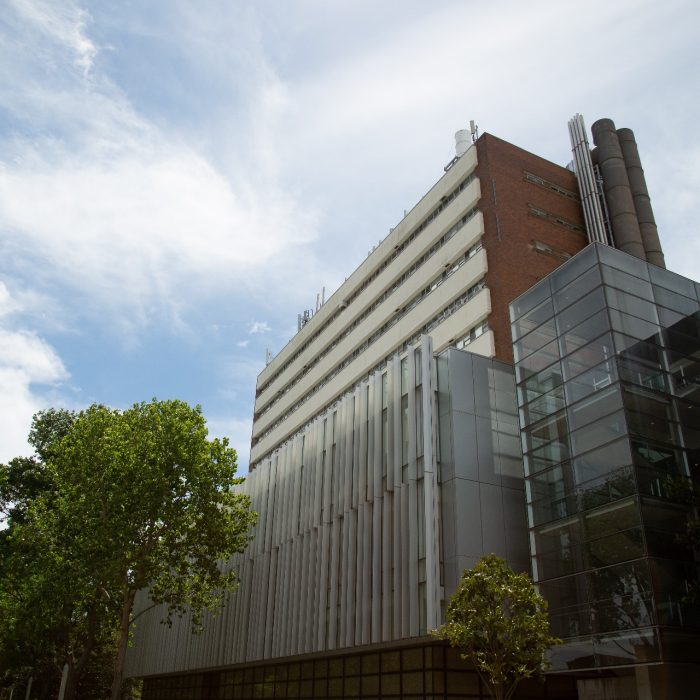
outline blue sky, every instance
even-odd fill
[[[448,2],[357,0],[238,0],[82,2],[78,0],[0,0],[0,461],[29,450],[25,441],[33,412],[48,406],[84,407],[95,401],[122,408],[153,396],[201,403],[213,434],[229,436],[246,468],[255,379],[264,364],[266,347],[276,353],[295,332],[297,313],[313,306],[323,286],[329,295],[440,175],[453,154],[453,133],[473,119],[485,130],[563,165],[570,160],[566,120],[579,111],[589,124],[605,115],[635,130],[669,268],[699,280],[700,241],[695,218],[700,200],[699,55],[700,6],[689,0],[636,0]]]

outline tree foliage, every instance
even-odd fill
[[[41,609],[44,640],[53,639],[52,646],[41,650],[58,668],[67,662],[71,671],[65,699],[76,696],[79,679],[93,659],[111,645],[115,651],[112,698],[119,698],[136,592],[147,589],[153,604],[164,604],[168,618],[191,610],[195,624],[200,624],[202,611],[216,609],[236,586],[236,574],[223,563],[246,546],[255,517],[249,499],[235,488],[243,480],[236,477],[236,454],[226,440],[209,440],[201,410],[179,401],[152,401],[119,412],[96,404],[50,431],[40,415],[35,422],[31,437],[38,453],[34,462],[43,481],[22,507],[20,523],[15,515],[8,539],[7,556],[18,573],[11,584],[0,584],[0,601],[20,629],[22,619]]]
[[[495,699],[504,700],[511,698],[520,682],[526,678],[543,676],[548,664],[545,651],[561,641],[551,634],[546,612],[547,602],[537,594],[529,577],[525,574],[515,574],[501,558],[491,554],[483,557],[473,569],[464,571],[456,591],[449,603],[446,613],[446,622],[434,634],[449,641],[453,647],[459,648],[463,659],[472,661]]]

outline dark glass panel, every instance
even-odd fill
[[[636,527],[641,524],[639,508],[635,499],[628,498],[623,501],[619,501],[613,504],[587,512],[584,516],[585,539],[595,539],[618,531]]]
[[[622,411],[603,417],[599,420],[593,422],[571,433],[570,438],[570,442],[572,454],[581,454],[587,451],[605,444],[626,434],[627,425],[626,427],[625,415],[623,411]]]
[[[513,344],[514,351],[514,355],[516,362],[528,356],[556,338],[556,331],[553,317],[539,326]]]
[[[511,303],[510,308],[510,319],[513,321],[525,314],[548,298],[550,294],[549,279],[545,278]]]
[[[377,695],[379,692],[379,675],[366,675],[361,677],[361,687],[363,696],[372,695]]]
[[[328,660],[328,674],[330,677],[343,676],[343,658],[333,658]]]
[[[659,650],[654,631],[650,629],[646,629],[606,636],[594,637],[594,646],[597,660],[600,666],[614,666],[624,664],[644,663],[659,660]]]
[[[694,285],[692,281],[670,271],[655,267],[650,267],[649,270],[651,280],[653,284],[691,299],[695,299]]]
[[[587,345],[580,348],[561,361],[565,379],[570,379],[604,361],[611,359],[615,353],[611,334],[607,333],[602,336],[594,340]]]
[[[422,671],[416,671],[408,672],[404,671],[402,675],[403,692],[408,693],[419,694],[423,692],[423,675]]]
[[[520,418],[522,426],[526,426],[539,420],[563,408],[565,404],[564,401],[564,390],[561,385],[538,397],[520,409]]]
[[[423,648],[417,648],[407,649],[402,651],[402,667],[404,671],[408,670],[421,669],[423,668],[423,655],[422,657]]]
[[[580,509],[586,510],[604,505],[636,493],[636,483],[634,473],[634,469],[630,464],[600,477],[585,484],[579,491]]]
[[[361,657],[357,656],[352,656],[345,659],[345,675],[360,675],[360,661]]]
[[[377,673],[379,670],[379,654],[366,654],[361,657],[362,661],[362,674],[373,673]]]
[[[595,568],[615,563],[639,558],[645,555],[643,535],[641,526],[621,532],[588,542],[586,547],[589,559],[589,565]]]
[[[641,279],[637,276],[629,274],[620,270],[612,268],[606,265],[602,265],[601,269],[604,282],[608,285],[626,293],[637,296],[649,301],[653,301],[652,285],[646,280]]]
[[[675,631],[660,629],[659,632],[665,660],[670,661],[683,662],[697,664],[698,659],[700,659],[700,642],[697,633],[684,633],[680,631]]]
[[[565,287],[554,293],[553,297],[555,309],[558,312],[587,295],[594,289],[601,284],[601,275],[597,266],[590,269],[578,277]]]
[[[568,670],[594,667],[595,663],[595,659],[593,653],[593,648],[592,639],[588,637],[578,637],[580,638],[567,640],[566,644],[555,647],[549,651],[549,656],[552,662],[552,670]]]
[[[327,686],[328,688],[328,682],[326,678],[320,679],[315,679],[314,684],[314,694],[316,698],[324,698],[328,697]]]
[[[585,345],[593,339],[601,335],[608,330],[610,326],[606,310],[602,310],[565,333],[560,338],[561,355],[566,355]]]
[[[659,323],[662,327],[667,328],[676,324],[684,319],[684,315],[675,311],[661,307],[657,307]]]
[[[605,296],[602,288],[598,288],[592,293],[569,307],[557,315],[556,320],[559,336],[567,333],[583,321],[597,312],[605,308]]]
[[[654,391],[667,392],[671,389],[668,376],[660,367],[651,366],[645,363],[638,362],[630,358],[619,357],[617,365],[620,378],[624,381],[636,384]]]
[[[609,308],[638,318],[654,324],[658,324],[658,311],[653,301],[647,301],[635,296],[610,287],[605,287],[605,295]]]
[[[700,405],[683,399],[677,398],[675,401],[675,407],[680,422],[683,428],[691,428],[696,430],[700,430]]]
[[[682,474],[686,473],[685,464],[685,459],[682,450],[645,441],[639,438],[631,439],[632,452],[634,463],[639,466],[653,469],[671,474]]]
[[[401,666],[400,663],[400,651],[382,652],[381,659],[381,672],[387,672],[400,671]]]
[[[447,693],[454,695],[463,695],[470,692],[479,692],[472,690],[474,683],[474,673],[455,671],[448,671],[446,674],[446,679]]]
[[[656,417],[630,410],[627,413],[628,424],[630,433],[652,440],[673,443],[680,443],[680,437],[677,424],[666,421],[661,421]]]
[[[525,443],[523,447],[524,452],[554,440],[561,442],[565,440],[569,432],[567,424],[566,415],[561,411],[558,415],[550,416],[534,425],[525,434]]]
[[[346,676],[344,680],[344,693],[346,697],[359,697],[360,693],[360,676]]]
[[[516,382],[519,383],[525,379],[536,374],[559,359],[558,342],[554,340],[540,349],[535,353],[520,361],[516,366]]]
[[[618,384],[598,392],[569,407],[568,414],[570,429],[574,430],[595,421],[623,407]]]
[[[584,274],[587,269],[597,264],[597,257],[594,248],[589,248],[580,253],[553,272],[550,276],[553,291],[556,292],[564,287]]]
[[[399,695],[401,691],[401,675],[398,673],[386,673],[381,675],[381,691],[383,696],[388,695]]]
[[[521,403],[525,403],[530,401],[541,395],[550,391],[557,386],[562,383],[562,378],[561,369],[558,362],[535,375],[527,379],[524,383],[519,386],[519,398]]]
[[[628,443],[625,438],[604,446],[577,457],[573,460],[574,472],[577,483],[582,484],[598,477],[608,475],[618,468],[630,464],[632,460]]]
[[[320,659],[315,662],[315,667],[314,674],[316,678],[324,677],[328,676],[328,659]]]
[[[333,678],[328,681],[328,698],[343,697],[343,678]]]
[[[569,448],[567,442],[551,442],[533,450],[527,455],[528,463],[533,473],[569,458]]]
[[[301,679],[313,678],[314,666],[312,661],[308,661],[301,664]]]
[[[512,335],[514,340],[517,340],[542,324],[553,316],[554,311],[551,298],[548,298],[542,303],[521,317],[512,324]]]
[[[697,364],[700,359],[700,340],[678,333],[674,331],[666,330],[664,333],[664,341],[665,345],[671,352],[669,355],[669,364],[673,372],[680,367],[689,366],[690,371],[688,375],[697,380]]]
[[[618,378],[614,361],[610,360],[602,363],[600,365],[578,375],[574,378],[568,381],[565,386],[565,393],[568,403],[572,404],[596,392],[606,388],[612,384]]]
[[[645,262],[608,246],[601,245],[596,246],[600,261],[605,264],[617,270],[621,270],[644,280],[649,280],[649,268]]]
[[[660,331],[659,325],[651,320],[647,320],[630,315],[610,307],[609,312],[612,329],[628,336],[641,340],[648,340],[660,344],[657,337]]]
[[[575,637],[585,634],[590,634],[592,630],[591,609],[589,603],[585,604],[557,610],[553,611],[550,610],[550,618],[552,633],[560,638]]]

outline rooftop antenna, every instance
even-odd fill
[[[266,356],[265,365],[268,366],[272,360],[273,359],[273,355],[272,351],[268,348],[266,348]]]
[[[478,134],[478,124],[477,126],[474,120],[470,120],[470,130],[472,142],[474,144],[479,137]]]

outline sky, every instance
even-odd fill
[[[297,314],[312,307],[324,286],[327,298],[441,175],[454,153],[454,132],[475,120],[479,128],[565,166],[571,159],[567,120],[581,112],[588,126],[604,116],[635,132],[669,269],[699,280],[700,130],[700,5],[693,0],[475,1],[297,0],[122,0],[0,0],[0,462],[32,451],[25,441],[34,412],[52,406],[79,410],[96,402],[119,408],[150,399],[178,398],[201,405],[212,435],[230,437],[243,472],[247,470],[255,381],[269,351],[276,354],[296,332]]]

